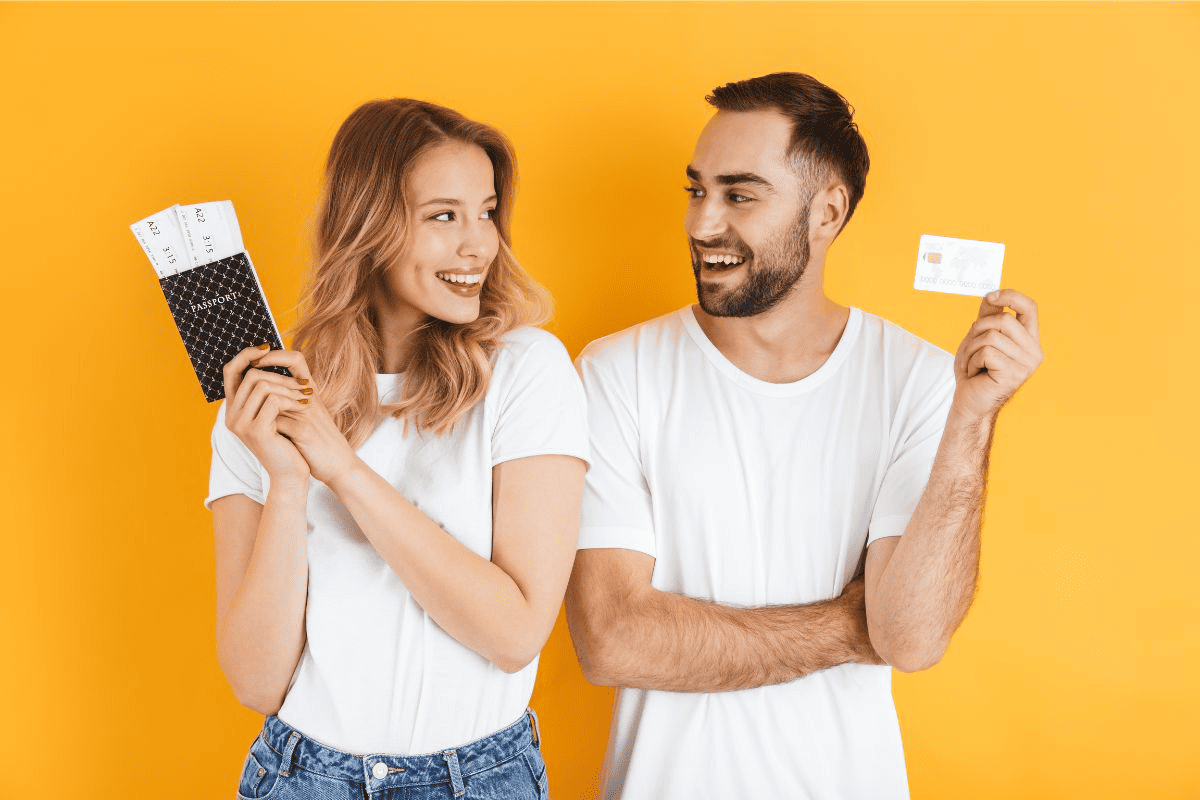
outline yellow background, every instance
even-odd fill
[[[289,325],[306,266],[307,228],[325,152],[341,119],[367,98],[412,94],[495,124],[514,140],[523,172],[515,225],[517,255],[559,300],[553,329],[574,354],[589,340],[692,301],[693,290],[683,234],[683,169],[709,110],[701,98],[715,84],[786,68],[814,73],[854,103],[874,161],[864,202],[830,256],[827,286],[833,298],[885,316],[952,351],[975,314],[975,300],[912,290],[918,235],[928,233],[1006,242],[1005,281],[1041,301],[1046,364],[1002,415],[991,471],[980,596],[942,665],[894,681],[914,798],[1180,798],[1200,796],[1195,503],[1197,242],[1199,5],[458,4],[440,5],[0,5],[0,151],[5,159],[0,227],[4,529],[0,576],[1,797],[229,797],[259,717],[237,705],[214,660],[212,543],[204,496],[214,406],[205,405],[151,270],[127,225],[172,203],[231,198],[281,326]],[[536,693],[555,798],[595,796],[612,694],[583,682],[561,620],[545,652]]]

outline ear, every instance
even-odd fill
[[[848,192],[844,184],[832,176],[813,198],[810,213],[810,239],[813,244],[828,246],[836,237],[844,225],[848,215],[849,203]]]

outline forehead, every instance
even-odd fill
[[[457,141],[447,141],[437,145],[418,156],[414,162],[409,178],[409,191],[417,202],[426,197],[473,199],[487,198],[496,192],[492,162],[483,149],[476,145]]]
[[[745,112],[718,111],[710,120],[698,138],[691,165],[706,180],[721,175],[752,173],[770,179],[784,176],[789,170],[788,148],[791,134],[791,123],[782,113],[772,110]]]

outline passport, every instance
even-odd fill
[[[206,400],[212,402],[224,398],[223,367],[239,350],[266,343],[274,350],[283,349],[283,342],[248,252],[242,249],[242,240],[231,202],[172,206],[130,226],[159,277],[160,286]],[[291,373],[281,367],[262,368],[288,377]],[[229,253],[236,246],[240,252]]]

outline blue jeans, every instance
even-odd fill
[[[431,754],[404,756],[381,754],[353,755],[317,743],[272,715],[266,719],[263,730],[251,746],[238,787],[238,800],[442,800],[549,800],[548,784],[533,712],[529,710],[519,721],[498,732],[463,746]]]

